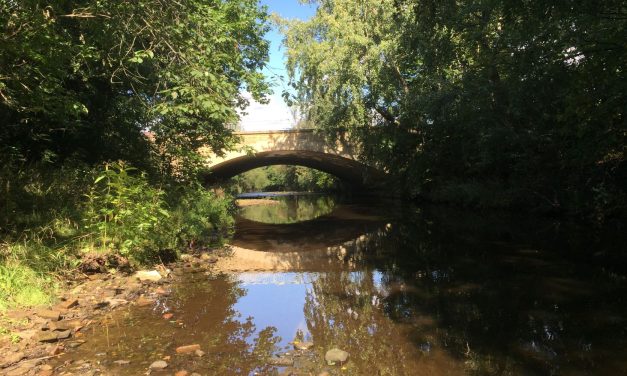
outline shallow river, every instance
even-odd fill
[[[231,244],[239,248],[284,254],[286,262],[276,269],[259,267],[233,272],[198,273],[181,272],[170,296],[160,300],[156,307],[131,307],[112,314],[105,329],[90,331],[88,343],[70,352],[64,359],[90,359],[119,374],[144,374],[152,360],[168,358],[168,375],[181,368],[204,375],[300,374],[317,375],[323,371],[341,375],[627,375],[627,269],[623,254],[627,248],[624,233],[575,227],[558,221],[459,212],[444,208],[419,208],[395,204],[352,203],[326,196],[273,196],[272,201],[242,207]],[[324,363],[325,352],[335,346],[350,353],[347,364],[330,366]],[[200,343],[205,356],[175,356],[174,347]],[[314,342],[311,352],[293,357],[293,339]],[[290,352],[293,368],[269,365],[267,359]],[[163,320],[163,312],[173,312],[177,320]],[[132,363],[117,367],[113,361],[124,358]]]

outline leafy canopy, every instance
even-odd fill
[[[0,60],[0,116],[3,120],[0,136],[0,148],[19,157],[31,160],[75,157],[90,162],[112,159],[126,159],[138,163],[152,150],[142,133],[149,131],[158,148],[152,149],[170,160],[194,162],[198,157],[195,152],[199,146],[209,146],[218,151],[228,145],[231,139],[229,127],[238,120],[237,110],[248,104],[241,94],[244,89],[261,99],[269,89],[260,71],[267,59],[269,43],[262,38],[268,28],[266,11],[258,7],[256,0],[140,0],[136,1],[98,0],[63,0],[52,2],[35,0],[9,1],[0,3],[0,39],[3,45]]]

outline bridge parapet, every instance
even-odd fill
[[[292,129],[288,130],[270,131],[236,132],[234,134],[239,137],[240,141],[233,150],[228,152],[222,156],[218,156],[206,150],[205,154],[208,158],[208,167],[212,167],[236,158],[253,154],[274,151],[304,151],[321,153],[339,156],[353,160],[357,159],[355,148],[338,140],[334,143],[330,143],[325,140],[323,136],[315,133],[314,129]]]

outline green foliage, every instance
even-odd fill
[[[263,39],[267,27],[267,13],[253,0],[142,0],[130,2],[113,0],[59,1],[24,0],[0,2],[0,120],[0,267],[8,287],[15,281],[30,280],[33,286],[45,285],[49,279],[75,267],[84,253],[93,251],[118,253],[138,262],[150,262],[164,249],[172,250],[191,241],[206,242],[205,236],[228,227],[231,220],[226,201],[196,188],[196,171],[203,161],[198,151],[202,145],[219,153],[233,141],[230,129],[238,119],[238,110],[247,107],[244,90],[260,101],[269,90],[260,71],[268,57],[268,42]],[[24,297],[7,304],[7,295],[1,295],[0,305],[29,304]],[[29,293],[37,302],[37,287]],[[13,268],[17,274],[6,273]]]
[[[96,178],[88,196],[84,219],[87,230],[95,239],[95,246],[106,251],[113,250],[124,256],[140,260],[149,259],[151,255],[160,250],[174,246],[172,239],[167,236],[170,216],[164,197],[165,192],[150,185],[145,174],[137,172],[132,168],[120,162],[105,165],[103,173]]]
[[[194,189],[188,189],[180,195],[178,207],[172,212],[173,219],[171,224],[178,232],[177,236],[182,245],[187,245],[191,246],[201,244],[208,244],[218,242],[231,233],[234,224],[234,220],[232,216],[232,201],[228,198],[219,198],[213,193],[201,187],[197,187]]]
[[[56,286],[52,278],[36,272],[32,269],[24,265],[12,263],[10,264],[0,264],[0,311],[15,307],[40,305],[49,303],[52,298],[51,292],[55,290]]]
[[[265,11],[257,6],[257,0],[184,0],[180,1],[144,0],[128,2],[114,0],[58,1],[25,0],[1,2],[0,7],[0,39],[3,45],[0,60],[0,118],[4,119],[0,133],[0,150],[30,161],[75,158],[91,163],[123,159],[144,170],[149,167],[152,154],[160,154],[161,169],[171,169],[170,161],[177,160],[177,173],[186,177],[200,161],[197,150],[200,145],[219,151],[231,142],[229,127],[238,120],[237,110],[248,105],[241,93],[246,89],[258,100],[269,90],[259,70],[267,60],[268,42],[262,39],[267,28]],[[143,134],[150,130],[150,141]]]
[[[221,198],[195,185],[171,183],[161,188],[149,180],[146,174],[122,162],[115,162],[93,169],[78,165],[65,165],[58,169],[45,165],[26,166],[15,163],[1,171],[0,176],[3,192],[1,211],[10,214],[3,219],[0,229],[0,279],[4,294],[0,292],[0,310],[17,306],[26,306],[47,303],[51,299],[57,277],[73,271],[80,263],[83,255],[94,253],[123,255],[136,264],[156,262],[163,251],[175,251],[194,244],[213,244],[228,234],[233,222],[229,205],[231,201],[228,197]]]
[[[492,201],[489,197],[474,201],[481,205],[514,206],[601,216],[627,212],[627,165],[626,161],[627,127],[624,111],[626,84],[624,64],[627,51],[624,35],[626,24],[624,3],[619,1],[522,2],[507,0],[436,2],[428,0],[349,0],[333,1],[321,0],[315,17],[308,21],[283,21],[292,83],[297,90],[296,101],[308,122],[317,126],[331,139],[345,137],[360,145],[364,160],[398,176],[408,194],[430,198],[452,197],[450,188],[457,186],[466,191],[472,185],[475,192],[502,192],[509,199]]]
[[[340,183],[338,179],[332,175],[321,171],[301,166],[283,165],[275,165],[255,169],[242,173],[231,180],[230,189],[236,193],[256,191],[325,191],[336,190],[340,188]]]

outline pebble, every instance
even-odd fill
[[[203,357],[205,354],[206,353],[199,349],[195,351],[195,355],[199,357]]]
[[[130,364],[130,361],[128,360],[117,360],[113,362],[116,365],[123,366],[121,365],[126,365]]]
[[[187,376],[189,375],[188,371],[184,370],[180,370],[175,373],[175,376]]]
[[[168,365],[166,362],[162,360],[159,360],[152,363],[149,368],[152,369],[165,369]]]

